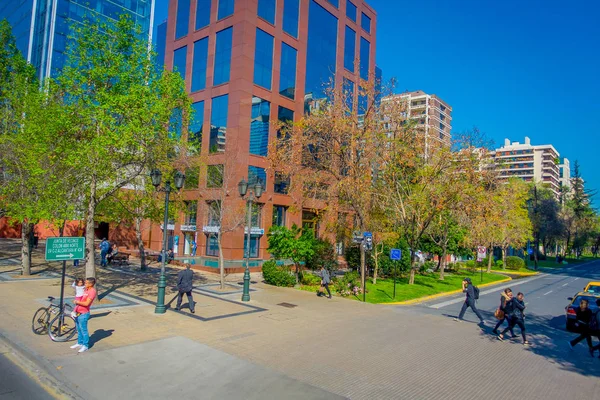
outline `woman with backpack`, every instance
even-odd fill
[[[503,332],[498,335],[498,339],[502,341],[504,340],[504,335],[508,330],[512,330],[517,324],[521,330],[521,334],[523,339],[523,345],[527,346],[529,343],[526,338],[526,332],[524,322],[524,311],[526,307],[524,301],[524,297],[523,293],[519,292],[516,298],[513,297],[507,304],[507,308],[510,308],[511,310],[509,326],[502,331]]]
[[[479,297],[479,289],[473,285],[471,279],[467,277],[463,280],[462,285],[462,290],[466,295],[465,301],[457,318],[455,318],[455,321],[462,321],[465,313],[468,307],[470,307],[480,320],[480,325],[485,325],[485,322],[481,314],[477,308],[475,302]]]
[[[581,299],[579,307],[575,307],[576,316],[576,320],[575,327],[579,328],[580,335],[576,338],[568,342],[570,348],[572,349],[578,343],[585,339],[587,343],[589,351],[592,357],[594,353],[594,348],[591,337],[592,331],[590,328],[590,323],[594,315],[589,307],[589,303],[587,299]]]
[[[496,311],[495,315],[498,320],[496,325],[493,330],[493,332],[496,336],[498,333],[498,329],[505,321],[510,327],[510,321],[509,317],[512,312],[512,302],[507,308],[507,304],[512,300],[513,296],[512,290],[510,288],[506,288],[502,293],[501,291],[500,306]],[[513,338],[516,336],[513,329],[509,329]]]

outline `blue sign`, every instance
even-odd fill
[[[402,254],[401,249],[391,249],[390,254],[390,259],[393,260],[401,260],[401,256]]]
[[[527,252],[528,252],[529,255],[533,254],[533,249],[532,248],[528,248]]]
[[[364,232],[363,235],[364,238],[371,237],[372,237],[372,233],[370,232]]]

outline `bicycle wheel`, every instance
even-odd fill
[[[50,323],[48,327],[48,333],[51,339],[56,342],[64,342],[69,340],[76,334],[77,330],[75,321],[69,314],[59,313]]]
[[[33,333],[38,335],[42,335],[47,333],[50,315],[47,308],[42,307],[37,310],[34,314],[32,321],[32,329]]]

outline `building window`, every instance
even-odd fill
[[[276,0],[258,0],[258,6],[257,15],[261,18],[270,23],[274,25],[275,23],[276,4]]]
[[[234,12],[235,1],[233,0],[218,0],[218,17],[217,15],[218,20],[225,18],[233,14]]]
[[[288,194],[288,190],[290,183],[290,179],[288,175],[283,174],[279,172],[275,172],[274,183],[274,192],[280,194]]]
[[[348,26],[346,26],[345,31],[344,61],[344,68],[351,72],[355,72],[355,61],[356,39],[356,32]]]
[[[444,139],[444,134],[445,133],[441,132],[439,134],[440,139],[444,140],[442,139]]]
[[[346,78],[344,78],[343,89],[343,95],[345,103],[346,108],[346,112],[351,113],[353,113],[352,112],[354,108],[354,93],[355,83],[352,81]]]
[[[302,213],[302,226],[303,230],[311,230],[315,235],[315,237],[318,233],[318,217],[316,213],[311,211],[303,210]]]
[[[283,31],[295,38],[297,38],[298,34],[299,7],[299,0],[284,0],[283,17]]]
[[[285,127],[286,130],[291,129],[291,125],[293,124],[294,113],[293,111],[281,106],[278,106],[278,121],[282,123]],[[282,138],[282,133],[280,128],[277,133],[277,138],[280,139]]]
[[[251,225],[251,227],[256,228],[261,228],[262,226],[262,211],[263,205],[259,203],[255,203],[252,208]]]
[[[369,103],[368,95],[367,90],[362,87],[359,87],[358,98],[358,114],[360,115],[364,115],[368,111]]]
[[[274,205],[273,207],[272,226],[286,226],[286,221],[287,207],[278,205]]]
[[[444,105],[440,104],[440,109],[443,113],[446,109],[446,107]]]
[[[200,101],[192,104],[193,113],[190,124],[188,134],[188,142],[192,143],[197,149],[197,153],[201,152],[200,151],[202,140],[202,133],[204,117],[204,101]]]
[[[444,121],[446,117],[445,116],[444,114],[440,113],[440,118],[443,122]]]
[[[195,29],[197,30],[207,26],[210,24],[211,4],[212,0],[196,0],[196,20]]]
[[[205,89],[206,85],[206,74],[208,50],[208,37],[207,37],[194,42],[194,49],[192,70],[191,87],[191,92],[193,92]]]
[[[264,190],[266,187],[266,172],[264,168],[262,168],[254,166],[248,166],[248,181],[249,185],[255,185],[258,179],[262,184]]]
[[[186,74],[186,65],[187,45],[174,51],[173,68],[173,72],[179,72],[179,73],[185,82]]]
[[[216,42],[213,85],[218,85],[229,81],[230,77],[231,56],[232,44],[232,35],[233,26],[216,33]]]
[[[439,126],[440,130],[442,130],[442,132],[445,128],[444,124],[440,123]]]
[[[274,37],[257,28],[256,33],[255,59],[254,64],[254,83],[267,89],[271,89],[273,58],[273,47]]]
[[[226,134],[228,115],[228,95],[224,95],[212,99],[210,136],[209,151],[210,153],[225,152]]]
[[[185,172],[184,189],[198,189],[199,185],[199,168],[197,167],[190,167],[192,168],[187,168]]]
[[[219,188],[223,186],[224,166],[222,163],[217,165],[208,165],[207,168],[207,185],[206,183],[207,188]]]
[[[367,14],[362,13],[361,18],[361,27],[368,33],[372,32],[371,31],[371,18],[366,15]]]
[[[312,94],[312,100],[325,97],[323,88],[329,85],[336,71],[337,43],[337,37],[338,21],[336,17],[320,5],[315,0],[311,0],[309,10],[308,32],[306,66],[306,77],[305,92],[307,95]]]
[[[176,25],[175,39],[178,39],[187,35],[188,33],[189,22],[190,8],[190,0],[178,0],[177,4]]]
[[[296,76],[297,56],[297,50],[282,41],[280,72],[280,94],[293,100],[295,96]]]
[[[346,12],[346,17],[355,22],[356,22],[357,12],[357,8],[351,1],[347,1]]]
[[[220,227],[220,205],[221,205],[219,200],[215,200],[207,202],[207,218],[208,216],[207,226],[216,227]]]
[[[327,0],[328,2],[337,8],[339,7],[339,0]]]
[[[361,37],[360,50],[360,77],[365,80],[368,80],[369,76],[370,52],[370,43],[365,38]]]
[[[219,257],[217,236],[214,234],[210,234],[207,236],[206,255],[206,256],[217,257]]]
[[[251,235],[250,241],[249,254],[249,258],[258,258],[258,253],[260,242],[260,236]],[[247,241],[247,235],[244,235],[244,246],[245,252],[247,248],[248,250]]]
[[[267,156],[269,135],[270,117],[270,102],[266,101],[255,96],[252,99],[252,104],[250,134],[250,139],[249,150],[250,154],[262,156]]]
[[[197,201],[186,201],[184,202],[185,206],[184,225],[191,225],[196,226],[197,220],[197,208],[198,204]]]

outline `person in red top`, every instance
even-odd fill
[[[89,346],[89,342],[88,321],[90,317],[90,308],[97,294],[96,290],[94,287],[96,282],[95,278],[86,278],[85,285],[86,289],[81,299],[73,301],[76,306],[74,311],[77,315],[76,320],[78,335],[78,343],[70,347],[73,349],[79,348],[78,352],[81,353],[87,351]]]

